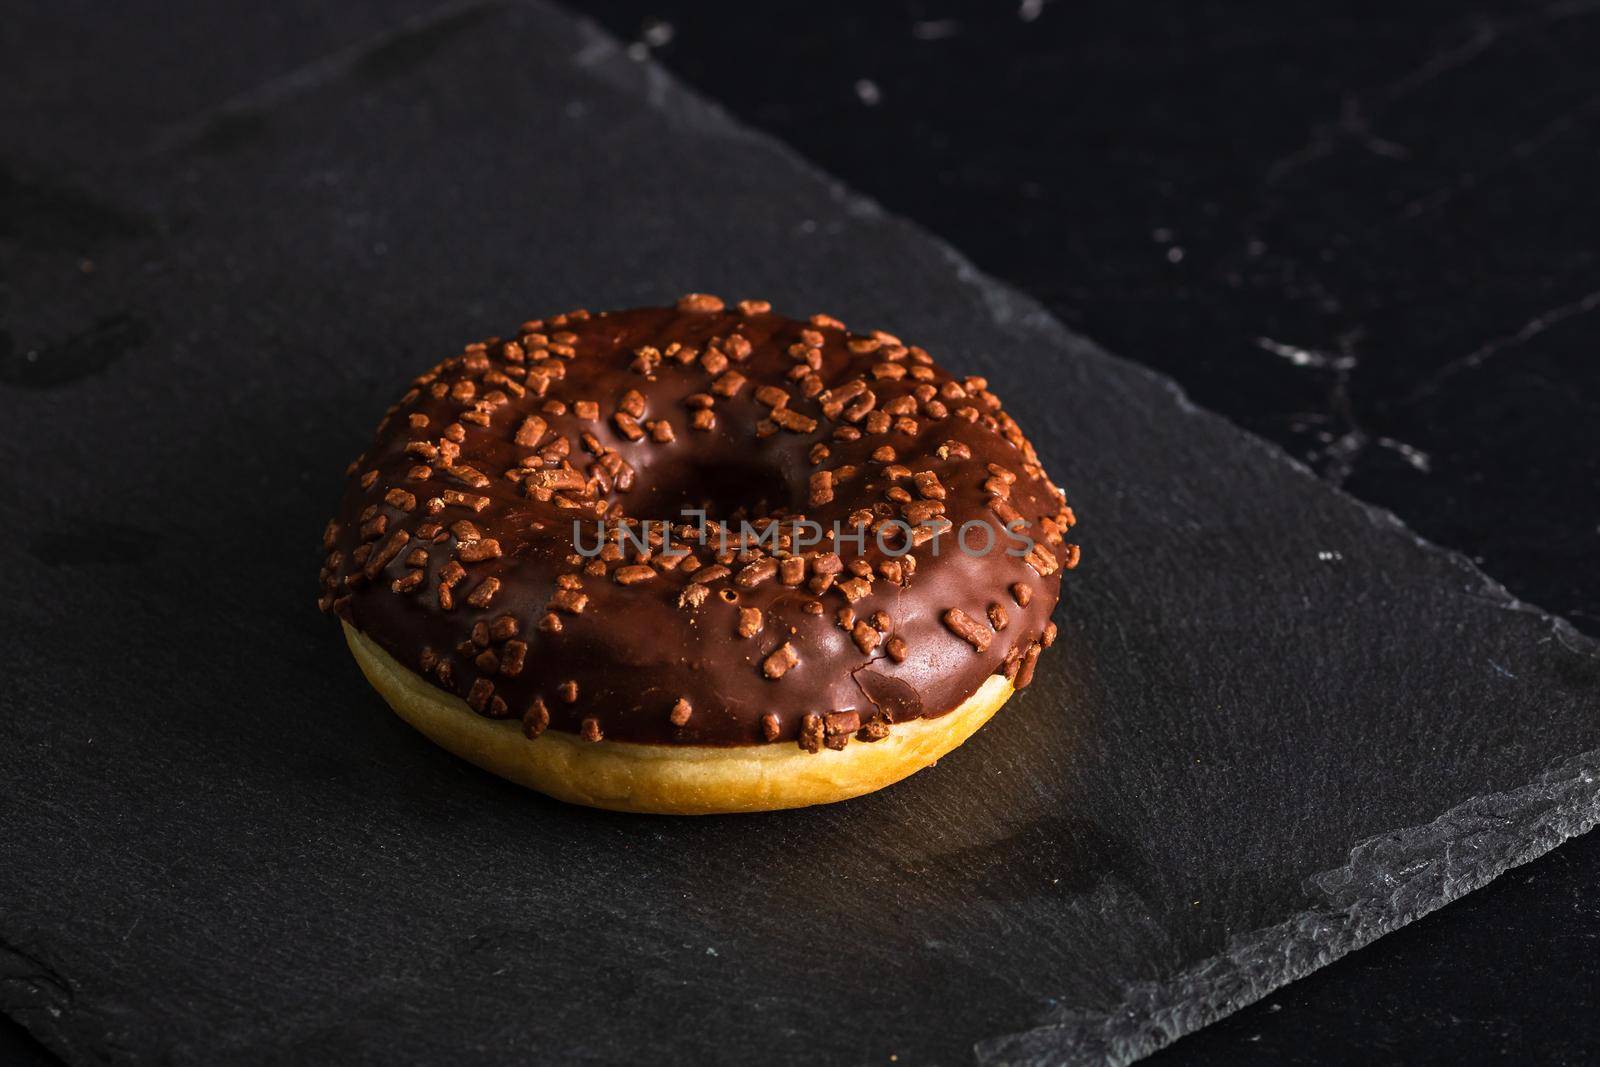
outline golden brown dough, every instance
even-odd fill
[[[878,790],[928,766],[964,742],[992,716],[1014,691],[1002,675],[992,675],[956,709],[942,716],[899,724],[883,740],[810,753],[792,744],[725,747],[655,745],[608,741],[592,742],[551,730],[530,742],[515,720],[495,720],[475,714],[463,700],[436,687],[404,667],[359,631],[345,623],[344,635],[362,672],[400,717],[440,746],[486,770],[561,800],[619,811],[672,814],[706,814],[771,810],[834,802]]]

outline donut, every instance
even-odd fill
[[[856,333],[826,314],[799,321],[775,313],[767,302],[688,294],[673,306],[593,313],[581,309],[523,323],[514,335],[474,342],[420,376],[382,419],[370,447],[348,467],[342,503],[324,531],[319,607],[337,618],[360,669],[400,718],[455,755],[560,800],[614,810],[682,814],[770,810],[838,801],[890,785],[957,748],[1033,677],[1038,656],[1057,636],[1051,616],[1080,549],[1065,539],[1075,517],[1026,438],[981,376],[954,377],[922,349],[881,330]]]

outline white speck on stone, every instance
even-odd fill
[[[636,41],[631,43],[627,46],[626,53],[629,58],[636,62],[643,62],[648,59],[650,50],[648,45],[641,41]]]
[[[1270,353],[1285,359],[1297,366],[1346,370],[1354,368],[1357,362],[1353,356],[1347,355],[1336,356],[1319,351],[1282,343],[1266,337],[1257,337],[1256,342],[1257,346]]]
[[[1343,556],[1338,550],[1319,550],[1316,557],[1321,561],[1328,562],[1343,561]]]
[[[1044,0],[1021,0],[1018,10],[1018,18],[1025,23],[1030,23],[1036,20],[1042,13],[1044,5]]]
[[[1169,263],[1176,264],[1184,260],[1185,252],[1181,246],[1171,246],[1166,253],[1166,258]]]
[[[911,32],[914,39],[927,41],[938,40],[956,36],[960,30],[960,24],[952,19],[938,19],[913,22]]]
[[[716,957],[719,955],[714,947],[707,947],[705,951],[706,955]]]
[[[1379,446],[1390,450],[1401,456],[1407,463],[1420,472],[1427,473],[1431,471],[1431,458],[1429,454],[1407,443],[1388,437],[1380,437],[1375,440]]]
[[[864,105],[874,107],[881,103],[882,97],[881,90],[875,82],[866,78],[856,80],[854,87],[857,96]]]
[[[669,44],[675,37],[675,27],[668,21],[657,19],[650,19],[644,23],[641,34],[642,42],[650,48],[659,48]]]

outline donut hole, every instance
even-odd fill
[[[757,520],[781,510],[794,510],[793,488],[781,468],[762,462],[718,462],[704,461],[653,467],[624,503],[632,517],[639,519],[693,522],[702,517],[708,525],[726,524],[735,528],[740,522]]]

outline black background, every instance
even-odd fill
[[[1600,634],[1600,218],[1594,187],[1600,139],[1600,6],[1586,4],[1046,2],[1033,13],[1013,3],[760,4],[741,8],[604,0],[584,8],[741,118],[778,136],[843,180],[924,225],[1109,349],[1175,377],[1199,403],[1274,441],[1359,497],[1392,509],[1424,536],[1471,556],[1518,595]],[[1592,834],[1157,1055],[1164,1062],[1364,1059],[1585,1061],[1598,1048],[1600,846]],[[1267,351],[1261,338],[1309,353],[1307,366]],[[864,102],[860,80],[877,86],[876,104]]]
[[[1059,3],[982,5],[732,5],[590,4],[583,7],[743,119],[774,134],[889,209],[916,219],[1110,349],[1176,377],[1198,402],[1279,443],[1360,497],[1393,509],[1426,537],[1470,554],[1519,595],[1600,633],[1600,519],[1593,419],[1600,405],[1600,367],[1593,350],[1600,295],[1592,185],[1600,100],[1600,9],[1579,3],[1533,6]],[[1593,1013],[1600,918],[1587,890],[1600,874],[1600,846],[1587,837],[1166,1051],[1169,1059],[1589,1058],[1600,1041]],[[218,20],[218,49],[234,46]]]

